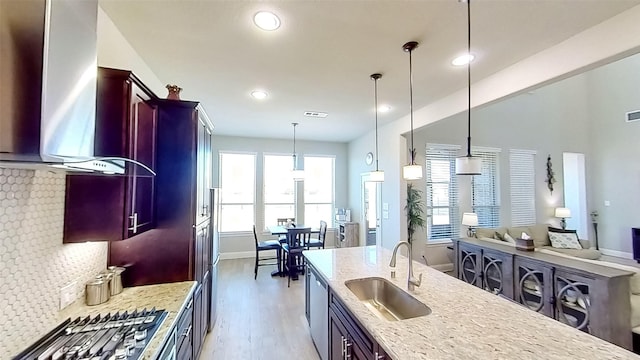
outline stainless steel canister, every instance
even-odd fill
[[[123,289],[122,280],[121,274],[125,271],[124,267],[109,266],[108,269],[109,273],[112,275],[110,287],[110,294],[113,296],[121,293]]]
[[[98,305],[108,301],[110,297],[109,280],[102,276],[97,276],[96,278],[86,283],[85,299],[88,306]]]

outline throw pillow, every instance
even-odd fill
[[[552,247],[556,248],[571,249],[583,249],[579,242],[577,234],[575,230],[566,230],[551,228],[550,226],[549,231],[549,237]]]
[[[503,238],[505,242],[512,243],[510,244],[515,244],[516,242],[514,238],[507,233],[505,233]]]

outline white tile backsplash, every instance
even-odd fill
[[[77,282],[76,291],[78,298],[84,296],[84,284],[107,265],[108,242],[99,242],[62,245],[65,187],[65,174],[39,170],[7,169],[0,168],[0,275],[0,326],[3,334],[0,338],[0,359],[10,358],[58,324],[57,314],[60,300],[60,289],[73,281]]]

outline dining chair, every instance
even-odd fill
[[[274,240],[258,241],[258,239],[255,225],[253,225],[253,231],[256,251],[254,271],[254,280],[257,279],[258,266],[268,266],[277,265],[279,273],[281,270],[281,245],[278,240]],[[276,257],[266,257],[260,258],[260,252],[265,251],[272,251],[273,249],[276,253]],[[272,260],[276,260],[276,263],[270,262]]]
[[[318,237],[317,239],[310,239],[308,247],[311,248],[320,248],[324,249],[325,245],[325,241],[327,229],[327,222],[323,220],[320,221],[320,226],[319,230]]]
[[[297,277],[298,271],[304,271],[304,259],[302,255],[302,251],[308,249],[308,245],[311,237],[311,228],[293,228],[288,230],[287,235],[287,242],[282,245],[286,259],[286,270],[288,274],[288,286],[289,288],[292,277]]]

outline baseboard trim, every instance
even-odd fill
[[[603,253],[601,254],[617,257],[628,259],[633,259],[633,254],[629,252],[626,252],[620,251],[601,248],[599,250]]]
[[[238,259],[247,258],[251,258],[255,257],[255,250],[253,251],[234,252],[230,252],[220,253],[220,259],[223,260]]]
[[[450,263],[446,264],[438,264],[431,266],[433,268],[439,271],[444,272],[449,272],[453,271],[454,268],[453,263]]]

